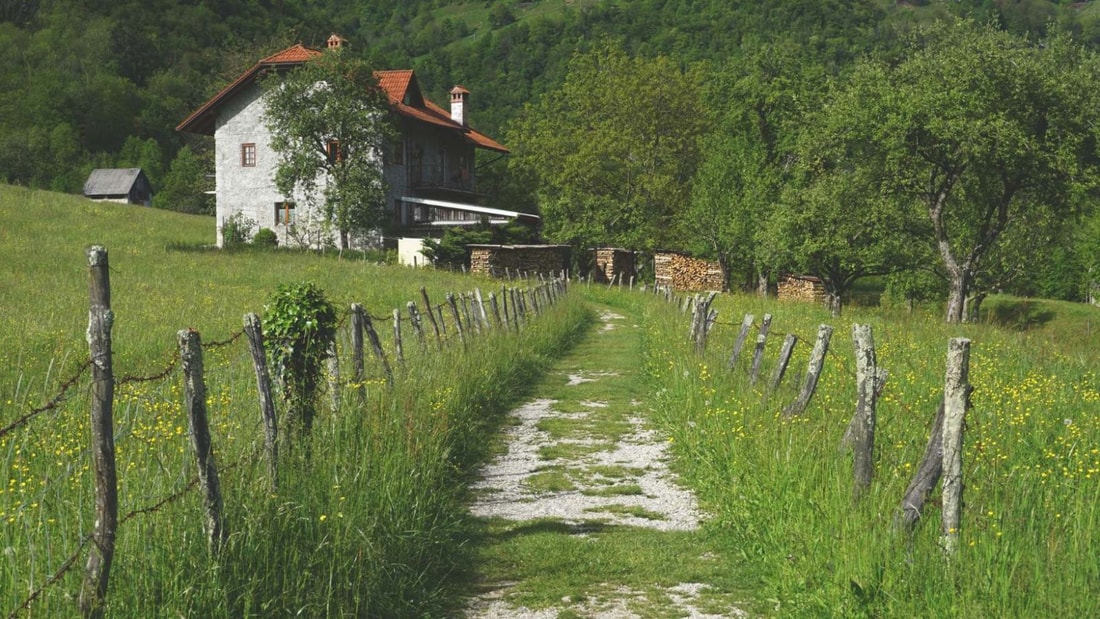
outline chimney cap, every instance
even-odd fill
[[[449,91],[452,97],[469,95],[470,91],[460,85],[456,85]]]
[[[348,41],[334,32],[327,40],[327,46],[329,49],[340,48]]]

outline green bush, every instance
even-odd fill
[[[335,337],[336,327],[336,311],[321,290],[311,282],[284,284],[279,286],[269,305],[265,307],[263,330],[269,344],[267,351],[272,368],[281,382],[284,401],[288,404],[287,417],[289,434],[307,435],[311,429],[315,408],[316,392],[321,380],[324,363]]]
[[[268,228],[260,228],[252,238],[252,244],[257,247],[270,248],[274,248],[278,246],[278,238],[276,233],[272,230]]]
[[[246,244],[250,239],[252,235],[252,230],[256,227],[256,222],[240,213],[237,213],[227,218],[222,225],[223,248],[238,248]]]

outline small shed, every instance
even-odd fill
[[[618,248],[596,248],[592,250],[594,254],[594,266],[592,274],[595,281],[603,283],[618,281],[624,283],[636,276],[636,252],[630,250]]]
[[[797,275],[787,274],[779,279],[777,295],[780,300],[790,299],[823,303],[825,296],[825,286],[819,278],[807,275]]]
[[[569,268],[570,245],[503,245],[469,244],[471,273],[498,277],[505,276],[507,272],[531,275],[541,274],[548,275],[556,275]]]
[[[683,252],[664,251],[655,253],[654,258],[655,281],[657,285],[670,287],[675,290],[686,291],[726,291],[725,277],[720,264],[716,261],[711,261],[695,258]]]
[[[91,172],[83,187],[83,195],[89,199],[96,201],[106,201],[127,204],[139,204],[151,207],[153,194],[151,184],[141,168],[122,168],[120,169],[96,169]]]

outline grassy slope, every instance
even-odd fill
[[[440,352],[407,344],[407,363],[392,392],[385,388],[377,362],[368,362],[365,407],[347,395],[333,415],[326,408],[316,424],[310,454],[284,446],[279,492],[267,489],[253,374],[243,342],[206,352],[207,390],[215,452],[219,459],[230,539],[220,566],[210,561],[201,531],[201,506],[196,492],[123,524],[108,599],[110,616],[441,616],[449,603],[448,574],[462,563],[463,513],[456,481],[480,456],[496,417],[547,360],[588,323],[582,305],[567,301],[559,314],[542,317],[517,336],[484,336]],[[86,357],[87,281],[84,247],[96,243],[110,251],[116,376],[155,374],[172,359],[177,329],[193,327],[209,342],[239,331],[244,312],[260,312],[278,283],[306,279],[315,281],[342,312],[355,300],[379,317],[415,298],[422,284],[438,303],[446,291],[491,290],[493,283],[453,275],[292,253],[226,253],[199,249],[213,238],[214,220],[124,205],[90,203],[82,198],[0,186],[0,243],[9,257],[0,268],[0,427],[47,399]],[[0,522],[0,607],[6,614],[49,578],[91,528],[92,500],[87,442],[86,381],[71,391],[65,404],[0,440]],[[178,370],[159,380],[117,386],[115,415],[121,515],[147,507],[185,488],[195,471],[179,396],[180,378]],[[82,556],[75,566],[34,605],[36,616],[75,615],[72,594],[80,588]],[[388,322],[378,322],[385,348],[394,355]]]

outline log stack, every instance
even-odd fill
[[[506,272],[524,274],[531,276],[539,274],[556,275],[568,269],[570,246],[566,245],[494,245],[472,244],[467,246],[471,256],[471,273],[497,277],[504,276]]]
[[[725,291],[725,284],[723,272],[718,262],[694,258],[686,254],[677,252],[659,252],[654,255],[655,280],[658,286],[668,286],[675,290],[686,291]]]
[[[819,278],[806,275],[788,275],[780,278],[778,285],[778,299],[782,300],[787,299],[823,303],[825,298],[825,287]]]
[[[635,251],[617,248],[595,248],[594,253],[594,268],[592,273],[594,281],[602,283],[607,283],[615,281],[627,282],[636,275]]]

